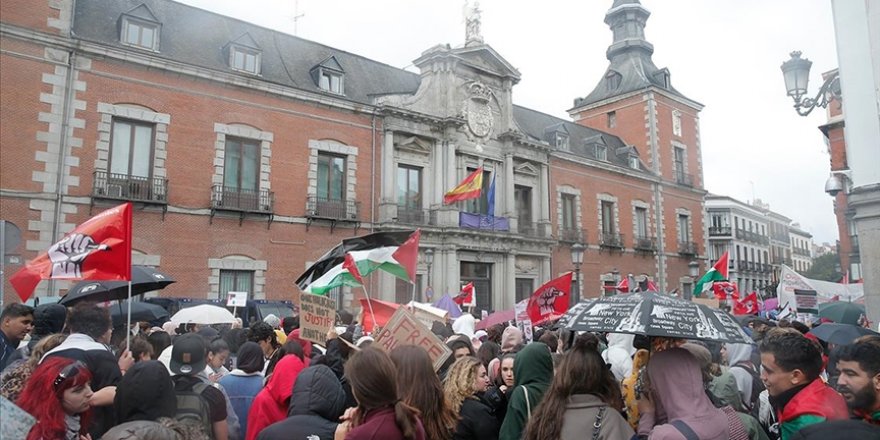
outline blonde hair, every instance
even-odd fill
[[[451,408],[457,415],[460,411],[461,405],[464,400],[474,395],[474,385],[479,368],[483,363],[477,358],[469,356],[465,356],[455,361],[449,369],[444,384],[444,393]]]
[[[33,348],[26,362],[31,370],[35,369],[44,355],[48,352],[62,344],[65,339],[66,339],[67,335],[56,333],[45,336],[38,341]]]

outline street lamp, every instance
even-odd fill
[[[572,263],[575,267],[576,289],[570,296],[570,306],[572,307],[579,302],[581,296],[580,291],[580,273],[585,247],[580,243],[576,243],[571,246],[571,259]]]
[[[807,92],[810,68],[813,62],[801,57],[801,51],[794,51],[790,53],[791,59],[783,63],[781,67],[783,74],[787,94],[792,97],[795,103],[794,107],[800,116],[807,116],[816,106],[826,108],[830,101],[829,97],[839,100],[841,93],[838,73],[831,74],[824,82],[815,98],[808,98],[802,99]]]
[[[432,293],[432,266],[434,258],[434,252],[435,252],[433,248],[427,248],[425,251],[425,260],[427,267],[427,287]],[[433,299],[426,294],[427,299],[429,303]]]
[[[693,286],[699,274],[700,265],[697,261],[693,260],[688,263],[689,276],[691,277],[691,287],[682,292],[682,297],[687,300],[692,300]]]

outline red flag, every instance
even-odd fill
[[[411,281],[415,282],[416,278],[416,273],[418,262],[418,255],[420,235],[420,229],[418,229],[408,237],[409,238],[392,253],[392,257],[405,269]]]
[[[9,279],[24,303],[29,298],[40,281],[46,279],[124,281],[131,280],[132,203],[126,203],[102,212],[86,221],[48,249],[29,262]]]
[[[830,298],[829,302],[835,302],[840,301],[840,295],[834,295],[834,296]]]
[[[757,314],[759,309],[758,301],[756,292],[752,292],[740,301],[738,300],[734,300],[733,314],[738,315]]]
[[[362,277],[351,253],[346,253],[343,264],[342,263],[342,268],[347,270],[352,277],[360,284],[364,284]]]
[[[615,289],[621,292],[629,292],[629,286],[628,277],[625,277],[621,279],[621,281],[615,287]]]
[[[452,300],[460,306],[476,306],[475,297],[475,289],[472,281],[461,288],[461,292]]]
[[[651,292],[659,292],[659,289],[657,285],[653,281],[649,280],[647,282],[647,287],[646,291]]]
[[[381,327],[386,325],[396,311],[401,305],[396,303],[392,303],[374,299],[361,298],[360,303],[362,310],[362,317],[361,322],[363,327],[363,331],[368,334],[374,332],[373,321],[375,318],[376,325]]]
[[[740,297],[737,286],[735,282],[723,281],[715,281],[712,286],[714,293],[716,298],[720,300],[725,300],[729,297],[735,299],[739,299]]]
[[[527,307],[527,311],[529,318],[533,323],[537,323],[546,320],[554,314],[563,315],[568,310],[572,278],[574,273],[569,272],[568,273],[546,283],[537,289],[530,298]]]

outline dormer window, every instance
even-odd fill
[[[606,74],[605,79],[606,83],[606,87],[608,91],[614,91],[619,88],[622,80],[622,75],[615,71],[610,71]]]
[[[261,55],[259,52],[249,49],[237,46],[231,46],[230,51],[230,65],[233,69],[249,73],[256,75],[260,74],[261,60]]]
[[[555,142],[556,146],[558,149],[567,150],[569,149],[569,137],[564,134],[560,133],[556,134]]]
[[[311,69],[312,77],[319,89],[332,93],[341,95],[345,95],[344,82],[344,70],[334,55],[326,59]]]
[[[595,155],[597,160],[605,161],[609,160],[607,158],[607,146],[599,144],[598,144],[596,145],[595,146]]]
[[[319,87],[323,90],[338,94],[342,94],[342,75],[334,72],[328,71],[322,71],[319,80]]]
[[[142,4],[122,14],[119,21],[120,41],[122,44],[152,51],[158,51],[159,45],[159,37],[161,26],[155,15],[145,4]]]
[[[629,167],[636,170],[640,169],[640,163],[639,159],[637,155],[630,155],[629,158]]]

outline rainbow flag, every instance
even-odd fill
[[[481,193],[483,176],[483,168],[479,167],[469,175],[455,188],[444,194],[444,204],[450,204],[454,202],[481,197]]]

